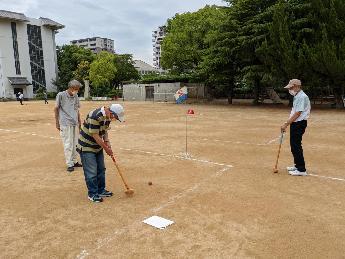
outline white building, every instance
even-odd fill
[[[114,40],[105,38],[97,37],[92,37],[94,38],[89,38],[76,40],[70,41],[71,45],[75,45],[81,47],[83,47],[90,50],[95,53],[98,53],[102,51],[107,51],[111,53],[113,53],[115,52],[114,45]]]
[[[134,60],[134,65],[135,69],[139,72],[140,75],[155,74],[160,74],[164,72],[162,69],[159,69],[152,66],[141,60]]]
[[[15,98],[15,93],[22,92],[25,98],[33,98],[34,94],[40,87],[45,89],[49,92],[56,91],[56,87],[51,82],[57,78],[57,63],[55,37],[58,29],[64,28],[64,26],[54,21],[47,18],[43,18],[35,19],[26,17],[24,14],[0,10],[0,98]]]
[[[161,44],[163,40],[163,39],[166,35],[166,26],[160,26],[157,30],[153,31],[152,37],[153,47],[153,63],[154,67],[159,68],[161,68],[161,54],[162,50],[161,49]]]

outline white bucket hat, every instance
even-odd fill
[[[124,122],[125,121],[124,118],[124,109],[122,105],[118,104],[111,104],[110,109],[110,110],[113,114],[117,116],[117,117],[120,122]]]

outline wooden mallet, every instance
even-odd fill
[[[279,143],[280,141],[278,152],[276,161],[275,166],[273,170],[273,173],[278,173],[278,169],[277,166],[278,168],[278,163],[280,154],[281,148],[283,141],[284,136],[284,132],[281,132],[280,140]]]
[[[112,159],[114,163],[121,178],[125,186],[126,190],[125,189],[125,194],[128,196],[132,196],[134,194],[134,190],[130,188],[129,187],[125,180],[121,171],[118,165],[117,164],[115,159],[114,156],[111,156]]]

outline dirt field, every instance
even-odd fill
[[[125,102],[126,124],[114,123],[109,134],[119,163],[136,195],[130,199],[125,196],[123,186],[110,159],[106,157],[107,173],[107,189],[114,191],[114,196],[99,204],[93,204],[88,200],[82,168],[68,175],[64,162],[62,143],[54,126],[53,101],[46,105],[42,102],[28,102],[22,107],[17,102],[0,103],[0,145],[1,149],[0,182],[1,211],[0,216],[0,258],[345,258],[345,162],[344,158],[345,136],[345,115],[343,111],[314,110],[303,142],[308,171],[313,175],[306,177],[293,177],[288,175],[285,169],[292,162],[287,135],[283,145],[278,175],[272,172],[278,147],[279,127],[289,114],[289,107],[277,108],[238,106],[185,105]],[[176,222],[164,230],[158,230],[141,222],[154,214]],[[193,159],[185,159],[185,114],[188,108],[193,108],[196,115],[189,117],[189,136],[188,151]],[[91,109],[101,106],[102,102],[82,102],[82,117]]]

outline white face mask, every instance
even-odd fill
[[[292,90],[289,90],[290,95],[295,96],[296,95],[296,91]]]

